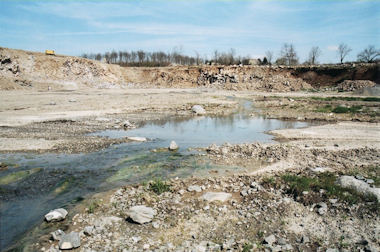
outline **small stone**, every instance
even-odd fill
[[[93,226],[86,226],[83,231],[84,234],[88,236],[89,236],[93,235],[95,230]]]
[[[248,194],[247,190],[244,190],[240,192],[241,196],[245,197],[249,195]]]
[[[338,144],[334,144],[334,147],[339,147],[339,145]]]
[[[200,105],[194,105],[192,108],[193,113],[195,113],[197,115],[202,115],[206,114],[206,112],[204,108]]]
[[[310,241],[309,237],[304,235],[303,235],[301,239],[301,243],[309,243]]]
[[[172,151],[178,150],[179,148],[179,147],[176,143],[175,141],[171,141],[169,146],[169,150]]]
[[[194,192],[193,191],[197,192],[201,192],[202,190],[202,188],[200,186],[196,185],[192,185],[190,186],[186,189],[190,192]]]
[[[127,120],[123,122],[123,127],[127,129],[132,129],[136,128],[136,126],[128,120]]]
[[[293,246],[291,244],[287,244],[283,246],[282,247],[283,251],[293,251]]]
[[[334,248],[329,248],[325,251],[328,252],[339,252],[339,250]]]
[[[181,195],[183,195],[185,192],[185,190],[182,189],[177,192]]]
[[[135,237],[137,236],[134,236],[132,237],[131,238],[134,243],[137,243],[141,240],[143,239],[139,236]]]
[[[160,226],[158,222],[153,222],[152,224],[153,228],[158,229]]]
[[[51,221],[59,221],[64,220],[68,213],[67,210],[63,209],[64,208],[60,208],[51,211],[47,214],[45,216],[46,221],[50,222]]]
[[[149,207],[147,207],[143,205],[139,205],[130,208],[128,214],[131,219],[135,222],[141,224],[143,224],[152,221],[152,220],[155,214],[156,216],[156,211]]]
[[[367,184],[373,184],[374,182],[374,180],[372,179],[367,179],[365,180]]]
[[[361,175],[356,175],[355,178],[360,180],[364,180],[364,177]]]
[[[147,138],[143,137],[127,137],[127,139],[132,141],[143,142],[147,141]]]
[[[103,117],[98,117],[94,119],[97,121],[106,122],[112,121],[110,119]]]
[[[52,237],[52,238],[54,241],[58,241],[61,240],[62,236],[66,234],[61,230],[59,229],[51,233]]]
[[[149,249],[150,245],[148,244],[144,244],[143,247],[144,251],[145,250]]]
[[[75,232],[71,232],[71,233],[63,235],[59,243],[59,248],[62,250],[64,250],[76,248],[80,247],[81,244],[80,241],[79,233]]]
[[[286,245],[286,240],[283,238],[279,238],[277,242],[279,245]]]
[[[332,205],[333,204],[337,203],[338,199],[329,199],[329,201]]]
[[[262,188],[262,186],[256,182],[252,182],[250,185],[251,188],[256,189],[258,190],[256,191],[260,191]]]
[[[201,198],[204,200],[211,202],[214,201],[219,201],[223,202],[229,199],[232,195],[233,194],[221,192],[208,192],[204,194],[203,194]]]
[[[264,243],[267,244],[271,245],[276,242],[276,238],[273,234],[268,236],[264,239]]]
[[[326,214],[328,210],[327,205],[326,203],[322,202],[321,202],[317,204],[317,210],[318,214],[322,215]]]

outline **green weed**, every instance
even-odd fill
[[[155,179],[154,181],[150,183],[150,185],[149,189],[159,195],[165,192],[169,192],[170,190],[170,185],[164,182],[160,179]]]
[[[248,252],[252,250],[253,249],[253,245],[249,243],[245,243],[243,246],[243,250],[241,251],[246,252]]]
[[[99,201],[95,200],[93,200],[93,202],[92,200],[88,206],[88,208],[87,212],[90,213],[94,213],[95,211],[100,205]]]

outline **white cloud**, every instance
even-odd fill
[[[329,45],[328,47],[327,45],[327,50],[332,51],[337,51],[338,50],[338,46],[336,45]]]

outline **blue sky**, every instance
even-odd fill
[[[334,1],[312,0],[245,1],[221,0],[179,0],[81,1],[36,1],[0,0],[0,46],[35,51],[42,51],[53,48],[58,54],[77,55],[84,53],[141,49],[149,51],[159,50],[170,51],[176,48],[189,55],[193,55],[197,52],[210,57],[215,49],[219,51],[226,51],[235,47],[237,54],[261,58],[267,50],[272,50],[277,58],[283,43],[293,43],[302,62],[306,59],[311,46],[319,46],[323,52],[319,60],[326,63],[337,62],[336,47],[343,41],[353,49],[346,60],[355,60],[358,52],[369,45],[380,46],[380,0],[338,0]]]

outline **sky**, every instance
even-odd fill
[[[340,43],[346,43],[352,50],[345,60],[355,60],[358,53],[369,45],[380,46],[380,0],[256,0],[165,0],[91,1],[71,0],[61,1],[49,0],[42,1],[0,0],[0,46],[4,47],[34,51],[55,50],[57,54],[74,55],[111,51],[128,50],[164,51],[169,52],[175,49],[189,55],[199,54],[211,58],[214,50],[227,51],[234,47],[237,54],[244,56],[248,55],[252,58],[263,57],[266,51],[273,51],[275,57],[279,56],[283,43],[293,43],[301,62],[305,61],[312,46],[319,46],[322,52],[319,61],[323,63],[333,63],[338,61],[336,49]]]

